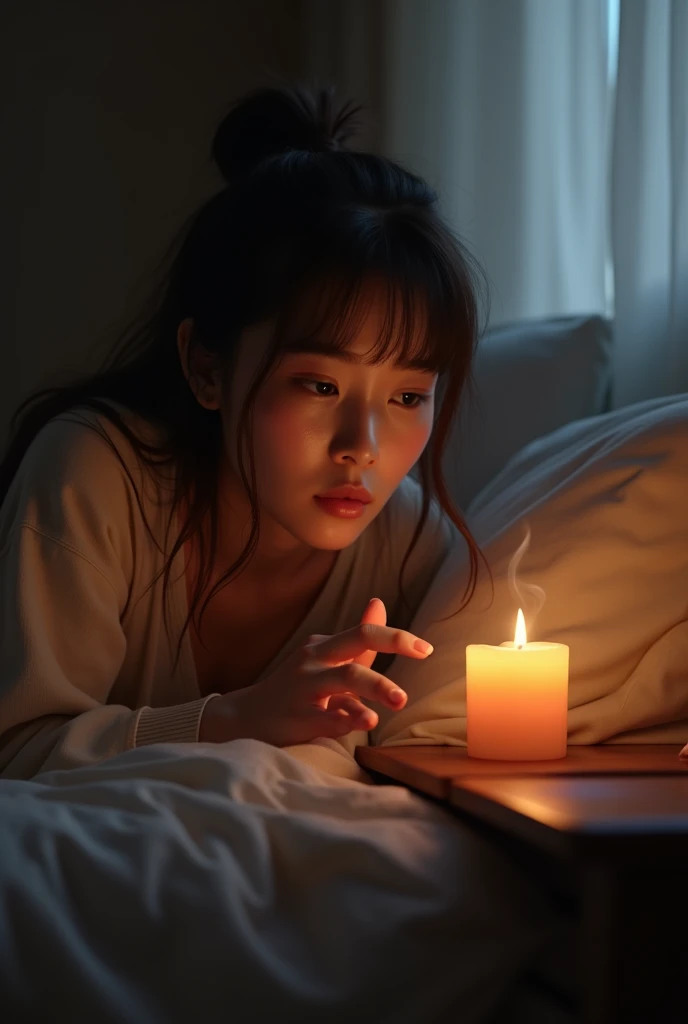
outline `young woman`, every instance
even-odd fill
[[[217,130],[212,153],[227,183],[183,229],[150,316],[134,323],[99,372],[70,386],[43,390],[19,407],[0,474],[0,773],[15,778],[102,760],[133,747],[156,742],[222,742],[246,736],[283,746],[337,736],[351,751],[378,722],[370,701],[399,709],[406,698],[383,673],[395,655],[424,658],[423,641],[405,630],[451,542],[468,544],[472,563],[464,603],[474,590],[479,551],[447,494],[440,468],[443,447],[469,373],[478,330],[478,268],[438,215],[435,195],[425,182],[385,158],[344,148],[360,108],[334,109],[330,91],[270,88],[247,95],[231,109]],[[407,475],[418,462],[422,487]]]

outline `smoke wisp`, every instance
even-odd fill
[[[518,568],[530,544],[531,534],[530,528],[526,523],[526,535],[509,562],[508,571],[508,582],[509,588],[516,602],[517,608],[522,608],[529,638],[534,623],[546,600],[545,590],[537,585],[517,580]]]

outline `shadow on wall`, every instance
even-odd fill
[[[9,419],[22,398],[38,387],[62,382],[73,374],[93,370],[149,292],[152,274],[168,243],[190,213],[221,184],[209,158],[213,131],[228,102],[245,90],[263,83],[269,74],[296,76],[301,51],[300,26],[292,5],[275,0],[175,3],[164,0],[122,0],[116,5],[95,5],[85,0],[64,5],[38,0],[30,5],[15,4],[3,17],[5,45],[16,89],[16,102],[4,105],[3,122],[5,150],[0,190],[6,202],[2,217],[4,242],[15,258],[0,280],[0,308],[5,332],[0,393],[0,436],[4,444]]]

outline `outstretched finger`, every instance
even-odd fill
[[[309,645],[304,648],[312,658],[322,665],[334,667],[348,663],[366,652],[399,654],[420,659],[425,657],[433,651],[432,645],[408,631],[370,623],[362,623],[355,627]]]
[[[309,666],[303,666],[300,683],[303,688],[303,695],[313,707],[322,710],[323,706],[323,698],[328,698],[327,710],[338,705],[332,703],[334,697],[345,697],[367,702],[372,701],[380,703],[398,712],[406,703],[406,694],[392,680],[380,673],[360,665],[349,663],[332,667],[328,667],[314,660]]]

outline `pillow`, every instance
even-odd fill
[[[572,421],[602,413],[605,409],[610,381],[612,323],[599,315],[590,315],[518,322],[499,326],[487,332],[478,345],[474,365],[475,396],[466,398],[447,443],[442,467],[454,503],[464,510],[477,494],[506,464],[509,459],[528,443]]]
[[[467,519],[490,565],[494,579],[494,601],[487,572],[482,568],[475,596],[465,611],[441,623],[437,620],[456,611],[465,586],[468,558],[458,534],[454,550],[436,577],[409,628],[435,645],[435,652],[422,664],[398,657],[386,673],[410,694],[407,706],[397,714],[375,706],[381,718],[370,739],[377,744],[465,744],[465,646],[470,643],[498,644],[513,637],[518,604],[524,607],[529,639],[561,642],[570,646],[569,743],[578,744],[613,742],[684,743],[688,740],[688,394],[648,401],[567,426],[521,451],[468,508]],[[507,570],[529,527],[532,537],[516,573],[523,597],[518,601],[509,587]],[[546,601],[535,618],[529,596],[529,586],[543,587]]]

